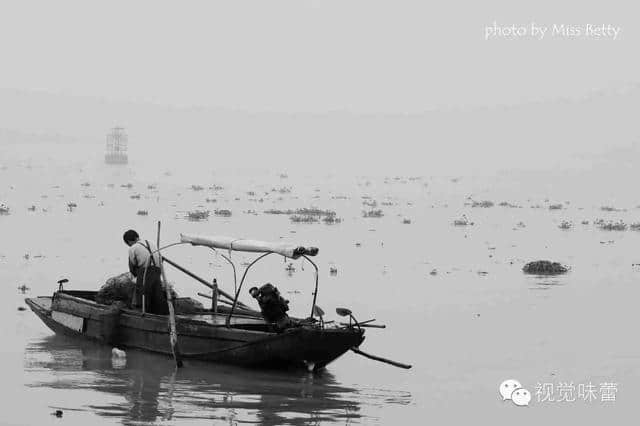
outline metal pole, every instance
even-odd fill
[[[263,254],[250,263],[246,268],[243,275],[238,288],[236,292],[233,304],[228,315],[226,319],[226,326],[229,327],[230,325],[230,321],[236,306],[238,303],[238,298],[243,284],[248,271],[253,265],[261,259],[273,253],[274,252],[269,252]]]
[[[304,258],[311,263],[315,270],[315,288],[313,294],[313,299],[310,317],[313,318],[316,304],[318,288],[319,274],[317,265],[312,261],[305,255],[303,255]]]

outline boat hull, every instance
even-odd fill
[[[264,368],[288,368],[293,367],[322,368],[353,347],[357,347],[364,339],[363,331],[355,329],[324,329],[318,326],[307,326],[291,328],[281,333],[266,331],[269,326],[261,319],[245,317],[234,317],[229,327],[225,326],[225,316],[208,313],[204,315],[178,315],[176,319],[179,347],[183,358]],[[167,317],[126,309],[119,310],[68,294],[57,292],[54,296],[26,299],[26,303],[43,322],[55,333],[94,341],[123,348],[132,348],[170,355],[171,351]]]

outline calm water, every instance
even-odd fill
[[[470,422],[493,419],[498,423],[628,422],[640,393],[640,348],[635,331],[638,320],[640,257],[640,231],[605,232],[592,223],[595,218],[640,222],[639,198],[617,186],[598,187],[599,180],[583,172],[559,177],[526,175],[452,179],[425,175],[418,179],[291,173],[283,179],[278,171],[232,172],[205,167],[206,160],[194,165],[132,163],[131,167],[108,167],[85,146],[64,147],[64,158],[50,146],[4,146],[0,148],[0,201],[10,205],[11,214],[0,216],[0,257],[2,341],[3,405],[0,421],[4,424],[93,423],[178,424],[409,424]],[[130,350],[125,363],[111,361],[110,348],[55,336],[29,311],[19,311],[25,297],[52,294],[60,277],[68,277],[70,289],[96,289],[109,277],[126,270],[126,248],[120,239],[124,230],[135,227],[145,238],[155,238],[156,220],[162,220],[162,241],[177,242],[180,232],[231,235],[260,239],[297,241],[319,246],[320,288],[318,302],[333,320],[335,307],[349,307],[360,320],[375,318],[388,328],[368,330],[362,350],[415,365],[411,370],[401,370],[348,353],[317,375],[300,372],[268,372],[190,362],[176,372],[169,358]],[[248,285],[273,281],[291,300],[293,315],[308,315],[313,281],[312,268],[294,260],[295,272],[288,274],[282,259],[272,257],[248,275]],[[617,383],[616,401],[540,402],[535,395],[536,383]],[[225,263],[203,248],[177,247],[165,254],[206,278],[216,277],[228,291],[233,289],[232,276]],[[336,210],[341,224],[292,224],[286,216],[263,214],[263,210],[311,207]],[[521,269],[525,262],[541,258],[556,260],[573,267],[569,274],[551,279],[523,276]],[[518,407],[500,398],[497,385],[510,377],[518,380],[534,395],[529,407]],[[173,270],[169,274],[180,295],[195,297],[206,288]],[[183,216],[191,209],[232,209],[229,219],[212,215],[206,222],[189,222]],[[375,200],[384,213],[382,218],[362,218],[363,203]],[[468,197],[497,203],[486,209],[467,206]],[[451,223],[465,213],[475,225],[455,228]],[[614,205],[627,211],[603,212],[601,205]],[[252,257],[234,253],[232,257],[239,265]],[[558,229],[561,220],[572,221],[572,230]],[[564,203],[561,211],[549,211],[550,203]],[[57,409],[65,411],[62,420],[50,414]],[[504,200],[523,208],[499,207]],[[16,288],[23,283],[30,288],[24,295]],[[188,189],[192,184],[203,185],[202,192]],[[78,204],[72,212],[66,207],[71,201]],[[336,276],[328,274],[331,266],[338,268]],[[135,214],[144,208],[149,216]]]

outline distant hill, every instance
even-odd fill
[[[48,143],[77,142],[76,138],[72,136],[68,136],[57,133],[46,132],[40,133],[20,131],[4,128],[0,128],[0,143],[4,144],[19,143]]]

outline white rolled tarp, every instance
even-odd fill
[[[315,256],[318,252],[318,248],[301,246],[288,243],[267,242],[263,241],[222,236],[204,236],[185,234],[181,234],[181,242],[190,243],[193,245],[200,245],[218,249],[222,249],[236,251],[263,253],[273,252],[287,257],[295,259],[303,255]]]

